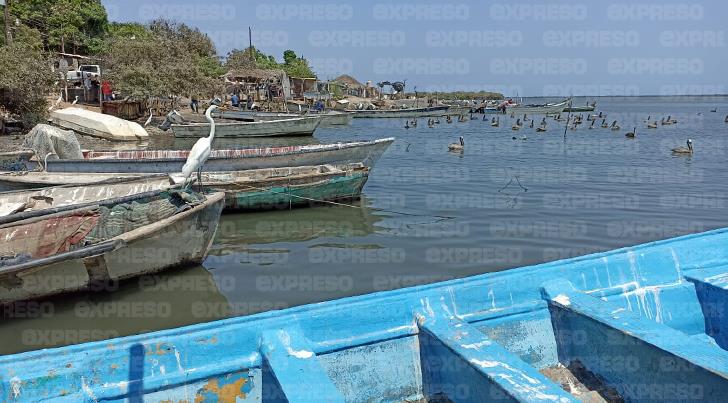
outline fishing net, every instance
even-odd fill
[[[109,203],[87,211],[71,213],[67,215],[19,225],[0,228],[0,239],[5,239],[0,245],[0,267],[12,265],[35,259],[80,249],[115,237],[150,224],[155,223],[189,209],[205,200],[204,196],[190,191],[168,190],[140,199],[122,203]]]
[[[27,134],[24,140],[24,147],[32,149],[39,159],[83,159],[80,145],[73,130],[63,130],[54,126],[43,124],[38,124]]]
[[[163,220],[202,202],[204,197],[195,193],[173,190],[168,192],[163,192],[160,197],[109,206],[101,206],[99,224],[92,229],[84,239],[83,244],[88,245],[104,241],[141,227]]]

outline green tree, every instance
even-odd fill
[[[298,58],[296,54],[293,50],[285,50],[283,54],[284,64],[289,65],[296,61]]]
[[[254,47],[243,50],[235,49],[228,53],[227,61],[225,66],[228,70],[235,69],[248,69],[252,68],[267,69],[279,69],[281,67],[272,55],[267,55]]]
[[[215,48],[208,36],[183,24],[166,20],[158,20],[153,22],[141,32],[138,26],[118,26],[107,36],[102,57],[107,72],[106,76],[113,82],[116,89],[127,95],[136,96],[151,96],[196,95],[208,97],[221,93],[223,84],[219,77],[224,72],[215,54]]]
[[[44,46],[49,50],[60,51],[63,44],[67,52],[87,53],[93,48],[98,46],[106,30],[108,23],[108,18],[104,7],[99,0],[23,0],[11,2],[11,14],[25,25],[44,33]]]
[[[51,63],[38,47],[31,46],[20,41],[16,41],[11,45],[0,46],[0,107],[21,120],[27,127],[43,120],[47,112],[47,101],[46,97],[51,90],[55,77],[49,67]]]

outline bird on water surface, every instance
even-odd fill
[[[673,154],[687,154],[692,155],[693,153],[692,139],[688,139],[686,143],[688,147],[680,147],[674,148],[671,150]]]
[[[634,127],[632,132],[629,132],[624,135],[628,138],[635,138],[636,134],[636,127]]]
[[[457,151],[462,152],[464,149],[464,139],[461,135],[459,138],[459,143],[453,143],[448,146],[448,150],[451,151]]]

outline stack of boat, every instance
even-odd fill
[[[223,209],[237,211],[284,209],[359,198],[371,169],[394,139],[316,145],[220,150],[213,150],[200,170],[200,182],[192,185],[176,184],[172,175],[181,171],[191,152],[179,150],[82,151],[71,153],[73,157],[60,159],[65,153],[55,148],[62,145],[52,136],[41,155],[28,151],[1,154],[0,192],[0,238],[4,240],[0,248],[0,304],[89,288],[95,283],[120,280],[177,266],[199,263],[204,260],[212,243]],[[40,281],[54,276],[65,279],[60,282]],[[42,142],[39,136],[33,136],[35,145]]]

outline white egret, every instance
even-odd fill
[[[150,111],[150,115],[148,119],[146,121],[143,126],[145,127],[149,125],[151,122],[153,118],[153,109],[150,108],[149,111]]]
[[[72,105],[76,105],[78,103],[79,99],[78,95],[77,97],[76,95],[75,98],[73,102],[72,101]]]
[[[59,106],[60,104],[63,100],[63,94],[61,93],[58,98],[54,103],[54,104],[47,109],[50,111],[51,111]]]
[[[172,180],[176,183],[184,182],[186,186],[191,183],[192,174],[196,171],[198,183],[201,185],[202,181],[201,175],[202,167],[208,159],[210,155],[215,134],[215,123],[211,115],[219,107],[216,105],[212,105],[206,110],[205,117],[210,125],[210,133],[208,137],[199,139],[194,145],[190,151],[181,173],[171,175]]]

